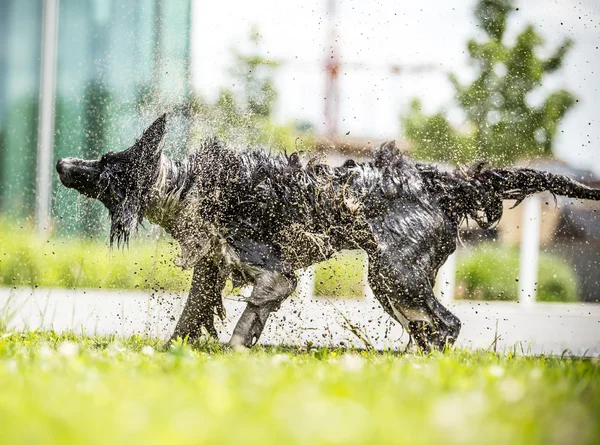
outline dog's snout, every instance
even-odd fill
[[[59,174],[63,174],[64,170],[65,163],[63,159],[61,158],[62,159],[58,159],[56,166],[56,170]]]

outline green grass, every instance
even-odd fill
[[[479,352],[452,351],[428,356],[318,349],[307,350],[257,349],[244,353],[225,350],[208,342],[195,350],[179,343],[166,352],[159,352],[158,342],[136,338],[121,340],[34,333],[0,333],[0,430],[3,443],[68,444],[72,443],[217,444],[311,444],[358,443],[457,444],[529,444],[598,443],[600,432],[600,365],[597,360],[576,360],[544,357],[534,358]]]

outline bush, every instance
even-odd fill
[[[320,263],[314,266],[315,276],[315,282],[314,295],[325,297],[343,297],[360,298],[364,297],[365,281],[365,269],[367,265],[366,255],[362,252],[358,251],[344,251],[337,254],[328,261]]]
[[[457,298],[476,300],[499,300],[518,301],[519,249],[504,247],[493,244],[487,244],[471,250],[460,252],[457,261],[457,281],[458,289]],[[577,277],[571,266],[563,259],[557,256],[541,252],[539,262],[537,293],[537,301],[558,302],[577,301]]]
[[[0,284],[7,286],[48,287],[71,288],[77,287],[86,288],[153,289],[166,289],[176,291],[188,290],[191,277],[191,271],[183,271],[172,263],[177,254],[177,246],[164,237],[157,240],[133,240],[130,248],[109,250],[107,245],[98,241],[52,238],[44,241],[28,228],[13,226],[0,222]]]
[[[191,271],[183,271],[172,262],[178,254],[178,245],[165,235],[157,239],[143,234],[131,242],[131,247],[122,250],[116,249],[110,250],[106,243],[92,240],[53,238],[46,240],[39,238],[31,229],[10,225],[0,220],[0,285],[35,287],[127,289],[153,290],[158,289],[180,292],[189,290]],[[519,250],[490,244],[471,250],[460,252],[457,262],[457,298],[480,300],[498,300],[517,301],[518,295]],[[329,261],[315,265],[315,296],[338,297],[364,297],[366,257],[363,253],[356,251],[343,251]],[[577,277],[568,263],[559,256],[541,253],[539,266],[538,301],[577,301]]]

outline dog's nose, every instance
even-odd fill
[[[62,158],[58,160],[56,165],[56,169],[59,174],[62,174],[64,171],[64,161]]]

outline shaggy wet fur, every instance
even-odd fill
[[[175,261],[180,267],[194,267],[191,291],[173,336],[197,338],[205,330],[215,336],[214,315],[223,316],[221,293],[228,276],[239,284],[253,283],[253,290],[232,337],[230,344],[250,346],[257,341],[270,314],[294,291],[296,284],[295,271],[327,259],[342,249],[363,249],[369,257],[368,279],[375,296],[388,313],[401,324],[422,349],[441,348],[456,341],[461,322],[434,297],[433,288],[437,272],[456,247],[459,225],[466,217],[474,220],[483,228],[491,227],[501,219],[503,199],[514,199],[519,202],[532,193],[544,191],[576,198],[600,200],[600,191],[588,188],[566,177],[528,169],[495,169],[479,163],[467,171],[441,172],[435,166],[416,163],[398,152],[393,142],[384,144],[376,151],[372,162],[356,163],[350,160],[340,167],[333,168],[313,160],[303,167],[297,155],[272,157],[259,150],[234,150],[223,146],[216,140],[208,140],[183,162],[174,162],[162,154],[161,144],[167,120],[164,115],[152,124],[134,146],[122,152],[105,154],[97,162],[70,158],[58,160],[57,169],[63,184],[104,203],[111,215],[111,244],[126,242],[143,218],[160,225],[181,244],[181,256]]]

